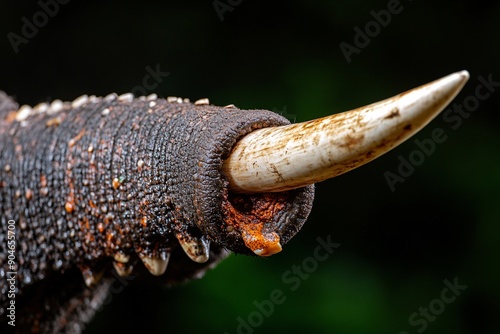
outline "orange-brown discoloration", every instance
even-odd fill
[[[344,148],[354,148],[360,144],[363,140],[364,139],[364,135],[360,134],[362,135],[356,136],[346,135],[343,142],[338,144],[337,146]]]
[[[13,111],[9,113],[8,113],[5,119],[6,122],[9,123],[13,123],[11,122],[15,121],[17,115],[17,111]]]
[[[105,229],[104,226],[105,225],[101,222],[97,224],[97,230],[101,233],[103,233]]]
[[[108,213],[104,216],[103,220],[104,224],[108,225],[108,224],[112,223],[113,219],[114,219],[114,215],[112,213]]]
[[[46,124],[47,127],[56,127],[60,125],[62,121],[62,118],[59,116],[57,116],[47,121]]]
[[[259,196],[245,196],[235,195],[223,202],[223,211],[226,225],[239,231],[246,246],[259,256],[268,256],[281,251],[280,239],[277,233],[269,229],[268,223],[272,221],[276,214],[285,208],[286,200],[286,195],[282,193],[270,193]]]
[[[88,218],[86,217],[84,217],[83,220],[78,221],[79,227],[80,227],[80,231],[82,231],[82,232],[86,230],[86,226],[89,226]]]
[[[87,244],[95,241],[95,237],[94,236],[91,232],[92,231],[87,231],[87,233],[85,235],[85,241]]]
[[[140,223],[143,227],[147,227],[147,217],[145,216],[143,216],[140,221]]]
[[[262,233],[262,225],[245,225],[242,231],[242,237],[244,242],[246,246],[250,249],[256,254],[260,256],[269,256],[277,253],[281,251],[282,249],[280,242],[280,239],[277,233],[273,232],[269,233]]]
[[[43,173],[40,177],[40,183],[42,187],[47,187],[47,180],[45,175]]]
[[[121,183],[119,179],[118,178],[114,178],[112,181],[112,185],[114,189],[118,189],[119,188]]]
[[[73,212],[75,208],[74,203],[73,201],[67,201],[65,204],[65,209],[67,213],[71,213]]]
[[[114,238],[115,240],[113,233],[109,232],[106,235],[106,240],[108,244],[113,244]]]
[[[31,200],[33,196],[33,190],[29,189],[26,189],[25,196],[27,200]]]
[[[71,139],[70,139],[68,143],[69,147],[73,147],[76,143],[78,141],[84,136],[85,132],[85,130],[81,130],[83,131],[80,131],[78,135]]]
[[[389,119],[400,116],[400,112],[398,108],[396,106],[395,108],[391,110],[389,114],[385,117],[385,119]]]

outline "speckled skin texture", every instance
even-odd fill
[[[7,299],[7,228],[9,220],[15,220],[16,234],[17,293],[16,298],[16,330],[20,332],[78,332],[107,296],[108,289],[119,277],[112,268],[113,258],[117,253],[129,257],[127,268],[133,269],[132,275],[170,285],[199,277],[231,252],[253,254],[242,241],[240,224],[259,224],[264,232],[276,232],[283,246],[300,229],[310,212],[313,198],[313,186],[276,194],[240,195],[228,193],[227,182],[220,172],[222,162],[238,139],[254,129],[287,124],[287,119],[268,111],[258,110],[249,111],[186,103],[171,103],[162,99],[93,98],[79,105],[65,104],[61,110],[33,110],[29,117],[19,117],[18,105],[0,91],[0,217],[2,230],[0,234],[0,317],[5,315]],[[184,253],[177,240],[178,236],[210,241],[210,257],[206,263],[194,263]],[[166,272],[156,278],[147,272],[139,257],[157,258],[170,253],[170,259]],[[85,285],[82,273],[93,283],[90,288]]]

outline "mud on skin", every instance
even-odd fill
[[[169,285],[200,277],[232,251],[249,255],[270,249],[277,243],[283,245],[301,228],[310,211],[313,198],[313,186],[280,193],[241,195],[228,192],[227,182],[220,173],[222,162],[238,139],[255,129],[287,124],[286,119],[267,110],[243,110],[230,106],[224,108],[211,106],[203,99],[194,104],[179,98],[158,99],[155,95],[135,99],[131,94],[81,97],[72,102],[55,101],[33,107],[21,106],[0,91],[0,217],[2,230],[0,234],[0,314],[5,315],[7,304],[6,291],[7,227],[9,219],[16,222],[16,259],[17,263],[16,330],[20,332],[79,332],[105,298],[113,278],[112,270],[123,276],[130,274]]]

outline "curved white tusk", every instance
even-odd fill
[[[279,192],[301,187],[331,178],[356,168],[380,156],[398,145],[419,131],[441,112],[458,93],[469,78],[468,71],[460,71],[388,99],[364,107],[314,120],[301,123],[278,127],[259,129],[243,137],[234,147],[229,158],[225,160],[222,170],[229,182],[230,191],[242,193]]]

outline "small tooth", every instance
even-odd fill
[[[235,108],[237,107],[233,104],[228,104],[230,105],[227,105],[223,108]]]
[[[44,113],[49,110],[49,104],[45,103],[38,103],[33,109],[34,112],[39,113],[39,114]]]
[[[200,99],[194,102],[194,105],[209,105],[210,103],[208,98],[203,98],[201,99]]]
[[[150,108],[155,107],[157,103],[154,101],[150,101],[148,105]]]
[[[140,101],[146,101],[146,96],[139,96],[137,99]]]
[[[108,115],[110,113],[110,109],[108,108],[106,108],[101,111],[101,115],[104,116]]]
[[[94,273],[91,269],[87,268],[83,268],[85,269],[82,269],[82,275],[84,279],[85,284],[90,288],[94,287],[98,282],[99,282],[103,275],[103,271],[97,272],[94,271]]]
[[[183,102],[183,99],[179,97],[180,98],[177,98],[176,102],[180,104],[184,103]]]
[[[108,94],[108,95],[104,97],[104,100],[109,102],[114,100],[117,99],[118,95],[115,93],[112,93]]]
[[[32,112],[32,108],[31,107],[27,105],[22,105],[24,106],[21,106],[16,114],[16,121],[20,122],[26,120]]]
[[[78,108],[82,106],[86,103],[87,103],[88,99],[88,95],[83,95],[73,100],[71,104],[72,108]]]
[[[129,276],[131,273],[133,269],[133,267],[132,265],[128,265],[124,263],[120,262],[113,261],[113,266],[117,273],[122,277]]]
[[[152,275],[159,276],[163,274],[166,270],[168,263],[170,255],[168,252],[162,252],[159,258],[143,255],[142,253],[138,253],[141,260],[144,264],[146,268]]]
[[[190,103],[190,99],[188,98],[184,98],[183,101],[185,103]]]
[[[121,263],[125,263],[129,262],[130,258],[130,256],[120,252],[119,252],[114,255],[114,260]]]
[[[126,93],[124,94],[123,94],[119,96],[118,95],[118,99],[119,101],[128,102],[132,102],[134,98],[134,95],[131,93]]]
[[[153,93],[149,95],[145,98],[149,101],[154,100],[156,100],[158,98],[157,94]]]
[[[64,105],[62,101],[57,99],[57,100],[52,101],[51,105],[50,103],[50,109],[49,107],[48,114],[50,115],[58,112],[62,110],[64,106]]]
[[[210,242],[204,238],[195,238],[191,236],[184,237],[180,234],[177,234],[177,238],[184,251],[189,257],[192,260],[198,263],[202,263],[206,262],[209,258],[209,252]]]
[[[177,97],[173,96],[169,96],[168,98],[167,96],[167,102],[172,103],[178,102],[177,101]]]
[[[99,102],[100,98],[99,98],[95,95],[91,95],[89,98],[89,102],[94,103],[95,103]]]

